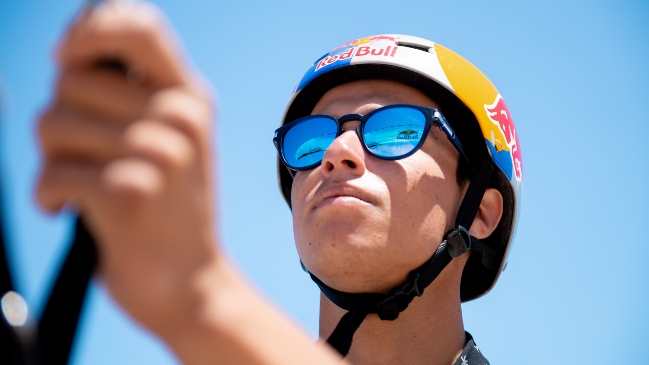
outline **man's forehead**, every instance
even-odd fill
[[[366,114],[374,110],[383,106],[395,104],[411,104],[438,108],[438,105],[430,98],[417,89],[402,83],[390,80],[370,79],[368,80],[361,80],[343,84],[335,87],[326,92],[316,105],[311,114],[324,114],[339,117],[346,114]]]

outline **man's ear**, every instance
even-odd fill
[[[500,192],[493,188],[488,188],[485,192],[478,211],[469,230],[470,235],[478,239],[483,239],[490,236],[497,227],[503,212],[503,198]]]

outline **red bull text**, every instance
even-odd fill
[[[359,46],[357,47],[353,47],[339,54],[325,57],[319,61],[315,69],[317,71],[322,68],[332,64],[338,61],[346,60],[351,58],[355,56],[356,57],[369,56],[367,55],[377,56],[394,57],[397,51],[398,47],[396,46],[388,46],[383,48],[379,48],[368,46]]]

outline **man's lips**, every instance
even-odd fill
[[[329,203],[334,202],[338,198],[342,198],[341,201],[352,202],[357,202],[367,204],[374,204],[375,200],[371,194],[361,189],[347,185],[330,185],[317,190],[314,199],[314,203],[313,207],[314,209]]]

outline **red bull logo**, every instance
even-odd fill
[[[518,181],[521,181],[522,177],[522,158],[519,146],[519,142],[513,120],[505,103],[500,94],[498,94],[495,101],[491,105],[485,104],[484,107],[490,120],[498,126],[504,137],[506,145],[509,147],[512,158],[512,160],[515,176]]]
[[[419,135],[418,131],[410,129],[402,131],[401,132],[397,134],[396,139],[408,140],[415,139],[419,139]]]
[[[373,47],[369,46],[359,46],[350,48],[344,52],[336,55],[327,56],[320,60],[316,66],[315,71],[317,71],[322,68],[335,63],[335,62],[349,59],[355,56],[358,57],[366,56],[370,55],[375,56],[394,57],[397,51],[398,47],[396,46],[389,46],[382,48]]]

